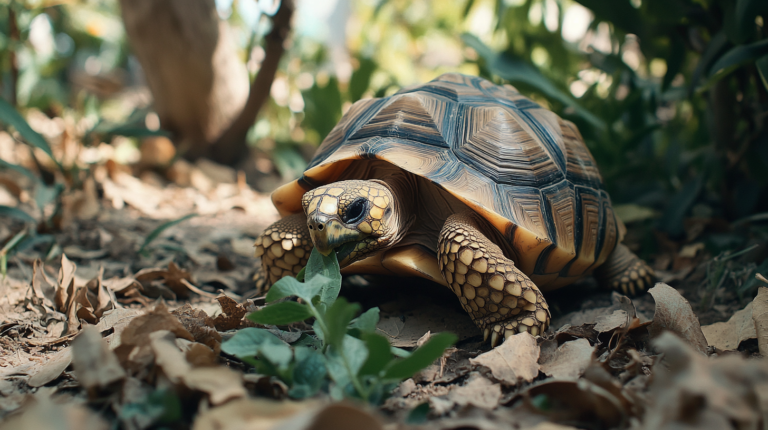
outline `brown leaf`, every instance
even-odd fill
[[[69,365],[72,359],[71,348],[65,348],[48,357],[46,361],[38,364],[28,371],[30,378],[27,382],[30,387],[40,387],[58,378]]]
[[[764,357],[768,357],[768,288],[764,287],[759,287],[757,295],[753,302],[753,307],[752,318],[754,322],[758,344],[760,354]]]
[[[217,330],[222,331],[226,331],[238,328],[247,312],[244,306],[231,298],[223,294],[216,297],[222,309],[222,313],[216,316],[213,322]]]
[[[102,338],[99,330],[92,326],[86,326],[72,342],[72,364],[79,382],[87,391],[91,399],[95,398],[102,392],[124,379],[126,375],[117,358]]]
[[[501,345],[469,361],[473,364],[483,366],[491,370],[493,377],[506,385],[516,385],[520,379],[530,383],[538,374],[539,369],[538,360],[540,351],[536,341],[529,333],[525,332],[507,338]]]
[[[121,337],[121,343],[125,345],[136,346],[142,346],[149,344],[149,335],[155,331],[164,330],[170,331],[176,337],[194,341],[194,337],[184,327],[177,318],[170,314],[163,303],[157,305],[154,309],[144,315],[134,318],[123,331]]]
[[[207,315],[202,309],[192,308],[190,304],[186,304],[180,308],[175,309],[172,313],[193,336],[195,341],[203,344],[209,347],[218,355],[222,338],[214,326],[214,320]]]
[[[713,346],[721,350],[737,350],[740,344],[745,340],[757,338],[757,334],[755,330],[755,323],[752,318],[754,302],[750,302],[745,308],[738,311],[726,322],[718,322],[701,328],[709,345]]]
[[[763,416],[755,397],[768,383],[768,367],[763,360],[747,360],[736,354],[730,354],[712,358],[704,357],[688,344],[672,333],[664,333],[653,341],[655,348],[664,353],[662,362],[653,367],[653,378],[649,390],[649,402],[640,429],[679,428],[722,429],[727,428],[750,429],[763,427]]]
[[[285,422],[290,418],[303,413],[311,413],[317,410],[319,403],[314,401],[296,402],[279,402],[261,399],[244,399],[232,401],[199,414],[192,426],[192,430],[207,430],[211,429],[228,430],[238,430],[242,429],[257,430],[266,430],[277,429],[279,424]],[[283,427],[297,430],[308,429],[308,427],[301,427],[297,425],[293,427]]]
[[[215,367],[201,367],[195,368],[183,377],[184,384],[191,389],[204,392],[208,394],[211,404],[215,405],[219,405],[236,398],[246,397],[247,393],[243,385],[243,379],[241,374],[226,367],[220,366]]]
[[[580,377],[589,365],[592,359],[592,355],[595,349],[586,339],[579,339],[561,344],[557,349],[545,356],[543,348],[540,362],[540,370],[547,375],[556,379],[574,380]]]
[[[174,262],[170,262],[167,269],[157,268],[152,268],[142,269],[134,275],[135,279],[141,283],[144,288],[148,288],[152,286],[152,281],[162,279],[164,284],[175,294],[180,298],[186,298],[189,294],[189,290],[183,281],[185,280],[191,283],[192,281],[191,275],[186,271],[178,267]]]
[[[658,283],[648,291],[653,297],[656,304],[656,308],[653,320],[648,329],[652,337],[659,336],[663,330],[672,331],[693,345],[696,350],[706,355],[707,351],[707,341],[702,331],[697,317],[693,312],[689,303],[674,288],[662,283]]]
[[[437,305],[424,298],[412,297],[408,300],[400,299],[394,302],[387,303],[381,306],[382,310],[380,321],[377,325],[377,332],[386,336],[392,346],[404,348],[416,346],[418,341],[427,331],[438,332],[451,332],[457,335],[460,341],[477,335],[477,328],[465,312],[449,307]]]
[[[131,321],[135,318],[143,314],[144,312],[136,309],[124,308],[118,308],[104,312],[96,327],[101,333],[111,329],[114,332],[105,338],[111,349],[117,348],[121,343],[121,339],[122,333]]]
[[[76,268],[76,264],[68,260],[65,254],[62,254],[61,265],[58,276],[58,284],[56,288],[55,298],[55,302],[58,310],[62,312],[66,312],[66,307],[69,300],[69,292],[73,287]]]

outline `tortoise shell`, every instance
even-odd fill
[[[272,195],[273,202],[282,215],[302,212],[301,195],[313,188],[336,181],[351,164],[375,159],[384,161],[428,180],[447,191],[488,220],[514,248],[516,265],[544,290],[549,290],[572,282],[603,263],[621,239],[623,227],[615,215],[595,162],[575,125],[525,97],[510,85],[498,86],[482,78],[453,74],[445,74],[430,82],[403,90],[389,97],[361,100],[352,105],[321,145],[301,178],[278,189]]]

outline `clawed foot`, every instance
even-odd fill
[[[548,310],[540,309],[534,312],[526,312],[513,319],[498,322],[490,325],[484,329],[484,341],[490,337],[491,341],[491,347],[495,347],[502,343],[506,338],[524,332],[529,332],[533,337],[544,333],[549,326],[551,318]]]

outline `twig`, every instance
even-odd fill
[[[258,73],[251,85],[249,95],[245,105],[239,116],[232,123],[209,148],[207,157],[219,163],[230,165],[241,159],[247,152],[246,138],[248,130],[254,122],[260,110],[270,95],[270,90],[281,58],[285,50],[285,42],[289,34],[291,20],[294,10],[293,0],[283,0],[280,8],[273,18],[273,28],[265,38],[265,57]]]

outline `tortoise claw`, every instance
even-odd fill
[[[500,336],[498,332],[492,330],[491,335],[491,347],[494,348],[500,344],[502,342],[500,342],[503,338],[503,336]]]
[[[484,343],[488,338],[490,333],[490,328],[486,328],[484,331],[484,335],[483,339]]]

